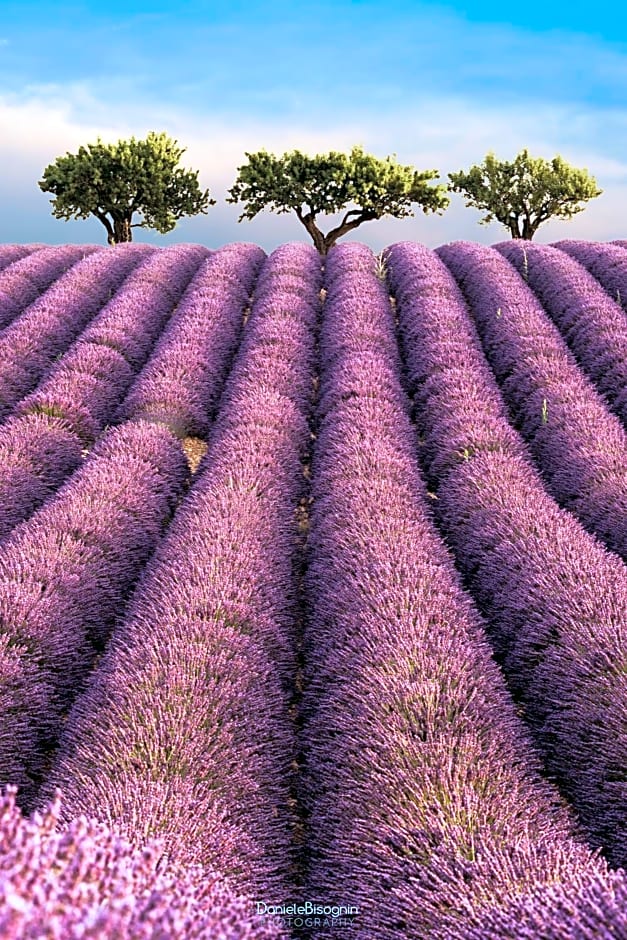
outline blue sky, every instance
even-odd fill
[[[605,240],[627,236],[627,15],[618,4],[527,0],[523,3],[459,2],[438,3],[367,0],[323,2],[136,2],[0,3],[0,242],[103,242],[106,232],[97,220],[64,222],[51,217],[49,199],[36,185],[45,165],[99,136],[108,141],[163,129],[187,148],[181,164],[200,171],[200,181],[219,202],[205,215],[181,221],[169,236],[135,228],[134,239],[159,244],[199,242],[215,247],[230,241],[254,241],[268,250],[285,241],[309,239],[295,216],[264,213],[251,222],[236,223],[242,208],[223,202],[246,153],[263,148],[278,154],[295,148],[311,153],[349,149],[357,142],[380,158],[395,152],[400,162],[422,169],[438,169],[442,183],[449,173],[480,162],[489,150],[508,160],[524,147],[547,159],[557,154],[591,172],[604,192],[572,220],[543,224],[535,239],[541,243],[565,237]],[[412,238],[434,246],[460,237],[489,244],[509,236],[500,224],[478,225],[480,214],[455,194],[442,217],[417,210],[414,218],[366,223],[350,236],[378,250],[395,241]],[[334,219],[320,217],[324,231]]]

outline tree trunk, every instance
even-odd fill
[[[533,226],[528,216],[523,219],[523,225],[522,238],[526,240],[532,240],[535,230],[538,226]]]
[[[130,242],[132,241],[131,218],[124,218],[122,219],[114,219],[114,238],[113,243],[116,244]]]
[[[523,237],[520,232],[519,221],[519,217],[509,219],[508,225],[510,232],[512,238],[517,239]]]
[[[326,255],[325,240],[323,234],[318,228],[315,223],[315,217],[313,211],[303,215],[301,208],[296,208],[296,214],[299,220],[303,225],[311,236],[314,246],[321,256]]]
[[[356,228],[364,222],[376,218],[374,213],[363,211],[357,213],[358,217],[348,221],[348,215],[356,214],[356,210],[352,210],[337,227],[331,230],[326,236],[320,231],[315,223],[314,216],[311,212],[304,216],[300,209],[295,209],[297,216],[312,238],[315,247],[322,257],[326,256],[337,240],[343,235]]]

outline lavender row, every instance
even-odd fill
[[[461,286],[482,340],[486,355],[501,385],[501,389],[519,430],[529,445],[550,493],[562,505],[576,514],[586,527],[601,538],[611,548],[627,559],[627,434],[618,418],[608,411],[606,404],[580,369],[557,329],[544,312],[537,298],[506,260],[494,249],[466,242],[455,242],[435,250]],[[466,341],[472,332],[471,328],[465,331]]]
[[[32,243],[28,244],[4,244],[0,245],[0,272],[13,263],[45,247],[43,243]]]
[[[32,253],[11,264],[0,273],[0,330],[5,329],[9,323],[51,285],[58,278],[78,261],[92,254],[98,250],[96,246],[65,245],[46,248]]]
[[[160,843],[154,842],[137,850],[104,826],[78,818],[59,832],[60,802],[58,797],[33,819],[23,818],[15,803],[14,787],[0,801],[0,880],[0,933],[4,940],[44,937],[68,940],[215,940],[219,937],[235,940],[277,940],[284,935],[255,914],[251,900],[238,896],[218,872],[202,872],[192,869],[165,870]]]
[[[16,411],[19,415],[41,412],[57,414],[65,418],[76,434],[88,443],[93,442],[112,415],[132,383],[136,373],[146,361],[156,341],[196,271],[210,252],[201,246],[174,246],[153,253],[131,273],[123,285],[34,392],[21,402]]]
[[[22,314],[0,333],[0,418],[5,418],[21,398],[30,392],[51,367],[56,357],[65,351],[85,326],[120,286],[126,277],[145,255],[153,250],[149,246],[127,245],[120,251],[98,251],[78,262],[55,282],[45,293],[26,308]]]
[[[612,409],[627,423],[627,320],[621,307],[611,299],[593,276],[575,260],[549,245],[518,245],[518,239],[494,245],[526,280],[564,336],[582,368],[606,397]]]
[[[152,253],[129,276],[126,282],[32,394],[26,397],[16,408],[17,415],[0,428],[0,540],[17,524],[29,516],[81,462],[83,445],[90,446],[113,415],[171,313],[208,250],[199,246],[176,246]]]
[[[411,374],[432,376],[416,389],[416,420],[431,446],[424,448],[425,464],[437,497],[433,502],[442,529],[490,626],[495,650],[544,755],[546,765],[577,810],[594,845],[603,845],[609,858],[618,865],[625,862],[627,740],[624,735],[627,682],[625,663],[627,612],[627,572],[621,560],[604,549],[567,511],[560,509],[548,495],[522,449],[508,446],[514,433],[505,420],[502,406],[494,409],[481,434],[477,432],[477,401],[497,398],[494,382],[485,381],[485,360],[461,336],[469,321],[460,290],[438,255],[415,243],[400,243],[387,250],[386,255]],[[446,335],[458,330],[464,353],[458,358]],[[447,459],[430,460],[434,443]],[[465,426],[468,445],[459,447]],[[452,415],[455,431],[449,438]]]
[[[623,310],[627,312],[627,257],[624,250],[618,244],[572,240],[564,240],[551,243],[551,247],[563,251],[584,267],[600,282],[603,287]]]
[[[226,371],[239,341],[245,309],[257,274],[265,256],[261,248],[251,244],[237,243],[223,247],[203,263],[169,327],[158,342],[151,360],[143,370],[117,414],[119,420],[138,417],[167,422],[180,436],[206,437],[216,410],[218,392],[226,377]]]
[[[321,419],[312,467],[313,496],[307,584],[311,607],[306,645],[305,728],[311,866],[306,896],[333,898],[360,911],[348,935],[362,938],[441,937],[448,929],[460,931],[470,913],[487,904],[498,906],[523,889],[571,879],[577,871],[606,871],[573,836],[574,825],[556,790],[540,778],[538,762],[485,638],[482,621],[464,591],[454,565],[432,523],[427,492],[417,468],[414,436],[402,387],[392,313],[385,288],[376,278],[374,256],[364,245],[344,245],[328,253],[326,271],[327,292],[321,341]]]
[[[147,568],[128,611],[90,685],[68,719],[59,761],[47,785],[63,788],[67,818],[83,812],[123,831],[134,844],[159,833],[171,858],[179,863],[218,866],[239,888],[271,903],[281,903],[289,893],[295,860],[291,785],[296,748],[289,706],[293,693],[296,653],[294,640],[296,607],[294,567],[298,533],[294,516],[304,483],[300,455],[308,445],[307,398],[295,403],[294,387],[312,388],[313,337],[320,273],[318,253],[303,244],[278,248],[262,267],[252,308],[203,463],[163,542]],[[300,296],[282,290],[282,270],[293,263],[300,268]]]
[[[623,870],[604,875],[594,871],[576,872],[570,882],[553,884],[547,888],[539,887],[521,896],[515,897],[503,907],[481,910],[479,916],[475,916],[462,933],[455,933],[442,939],[445,940],[543,940],[619,940],[627,935],[627,878]]]
[[[16,528],[0,548],[0,623],[4,642],[0,680],[3,721],[0,736],[0,782],[21,786],[26,804],[32,798],[33,786],[45,770],[45,753],[58,734],[62,714],[85,679],[116,618],[122,613],[126,596],[155,545],[187,477],[187,465],[179,443],[166,428],[140,423],[112,430],[100,440],[87,461],[63,488],[29,520]]]

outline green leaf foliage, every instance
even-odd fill
[[[542,158],[533,158],[525,148],[512,162],[498,161],[493,153],[488,153],[482,165],[474,165],[468,172],[449,173],[449,190],[462,193],[466,196],[466,206],[486,210],[487,214],[479,221],[481,225],[497,220],[508,228],[513,238],[532,238],[540,224],[553,217],[568,219],[586,207],[578,204],[598,196],[602,193],[586,169],[573,168],[558,155],[548,162]]]
[[[227,202],[246,204],[239,221],[253,219],[261,210],[268,209],[279,214],[293,211],[309,232],[321,254],[325,254],[337,238],[366,221],[389,215],[400,218],[414,215],[411,203],[421,204],[424,212],[444,210],[449,204],[445,184],[430,187],[427,182],[438,176],[437,169],[418,172],[410,166],[399,165],[394,157],[380,159],[366,153],[357,146],[348,154],[333,151],[327,154],[310,157],[296,150],[278,157],[263,150],[253,154],[247,153],[248,163],[238,168],[237,180],[230,190]],[[340,225],[324,236],[316,224],[317,214],[337,214],[352,205],[356,207],[347,211]]]
[[[209,198],[209,190],[200,191],[197,171],[184,170],[176,165],[184,151],[164,133],[150,132],[145,140],[121,140],[114,144],[105,144],[98,138],[96,144],[80,147],[78,153],[59,157],[45,169],[38,187],[56,196],[51,201],[53,216],[61,219],[97,217],[105,226],[110,244],[131,240],[132,227],[153,228],[163,234],[171,231],[182,216],[204,213],[215,200]],[[143,222],[131,223],[135,211],[142,214]]]

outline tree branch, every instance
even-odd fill
[[[343,221],[335,228],[328,233],[325,238],[325,254],[335,242],[339,238],[347,232],[356,228],[366,221],[373,220],[376,218],[376,214],[369,210],[359,210],[358,214],[358,218],[346,221],[348,215],[355,214],[356,210],[352,210],[351,213],[347,213]]]
[[[349,210],[345,215],[340,225],[343,225],[348,223],[349,216],[353,215],[360,216],[364,215],[366,210]]]
[[[105,227],[107,232],[108,238],[108,242],[111,243],[114,239],[114,230],[112,225],[110,221],[104,212],[96,208],[93,213],[102,223]]]

